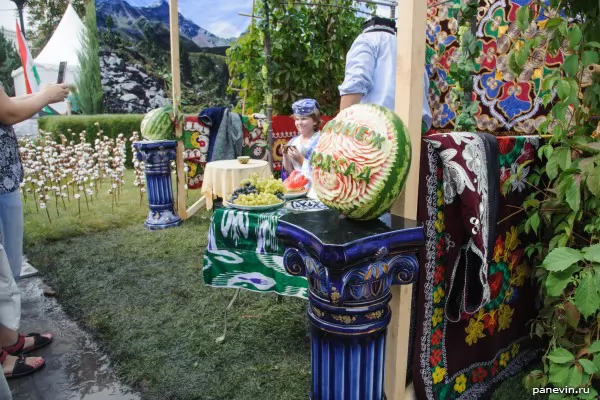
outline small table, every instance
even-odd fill
[[[252,174],[257,173],[261,177],[269,178],[272,174],[267,161],[250,159],[247,164],[242,164],[236,160],[223,160],[207,163],[205,167],[201,192],[203,196],[199,201],[206,200],[207,211],[213,208],[213,199],[217,197],[225,198],[232,194],[234,190],[240,186],[240,182],[244,179],[249,178]]]

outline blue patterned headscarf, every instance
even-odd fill
[[[292,104],[292,109],[294,114],[300,116],[308,116],[312,114],[317,110],[321,108],[320,107],[317,101],[313,99],[301,99]]]

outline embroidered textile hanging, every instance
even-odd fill
[[[549,54],[543,49],[537,49],[519,76],[515,76],[508,70],[508,55],[510,50],[521,45],[523,40],[516,22],[517,9],[530,4],[531,0],[479,0],[479,10],[477,18],[476,35],[481,54],[476,63],[473,98],[479,102],[479,111],[476,116],[477,130],[498,135],[530,135],[536,133],[536,128],[544,121],[550,106],[544,107],[540,101],[545,93],[541,91],[542,77],[559,68],[564,59],[562,53]],[[461,0],[442,1],[436,0],[428,0],[428,11],[426,47],[426,68],[430,78],[429,100],[433,115],[433,128],[439,131],[453,131],[457,111],[451,93],[456,84],[449,76],[450,66],[456,59],[459,46],[456,35],[459,28],[456,17]],[[529,38],[534,37],[544,27],[546,20],[540,15],[523,35]]]
[[[480,134],[433,134],[424,138],[421,165],[419,220],[424,221],[427,240],[421,253],[416,331],[413,350],[412,370],[416,394],[422,399],[478,399],[485,395],[492,385],[518,372],[535,357],[536,353],[529,340],[529,321],[536,316],[535,301],[536,290],[530,279],[530,268],[524,252],[528,240],[516,230],[523,214],[510,216],[531,191],[524,181],[534,164],[524,165],[527,161],[536,162],[535,153],[540,144],[540,137],[498,137],[496,153],[492,146],[484,148],[486,138]],[[507,196],[500,195],[497,208],[491,200],[510,176],[520,173]],[[488,167],[495,156],[498,161],[495,175]],[[478,257],[465,257],[460,250],[471,250]],[[494,209],[498,209],[497,226],[493,217]],[[490,182],[494,174],[500,182]]]

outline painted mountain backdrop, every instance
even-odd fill
[[[249,18],[239,16],[238,12],[251,12],[251,0],[226,1],[183,0],[179,2],[179,24],[182,43],[191,52],[199,51],[201,48],[226,47],[236,40],[249,24]],[[96,0],[97,22],[99,30],[111,30],[129,38],[134,42],[150,37],[161,47],[168,48],[170,42],[169,33],[169,4],[167,0]],[[213,30],[216,34],[200,26],[201,25]]]
[[[145,113],[152,109],[163,106],[172,96],[170,89],[171,61],[169,0],[95,0],[99,34],[101,82],[103,88],[105,110],[110,113]],[[236,95],[227,93],[229,74],[225,57],[226,49],[249,27],[250,19],[238,13],[251,13],[253,0],[178,0],[180,50],[179,55],[182,97],[185,101],[184,112],[197,113],[204,107],[228,106],[236,102]]]

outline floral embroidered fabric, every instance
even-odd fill
[[[546,54],[541,48],[535,51],[531,61],[526,63],[521,74],[517,76],[512,73],[508,67],[510,50],[522,44],[522,36],[516,22],[519,8],[530,5],[531,0],[478,0],[478,11],[476,29],[477,44],[481,50],[481,55],[475,62],[473,98],[479,102],[479,109],[475,117],[478,130],[492,133],[496,135],[530,135],[536,133],[536,127],[544,121],[550,106],[543,106],[541,99],[548,92],[541,89],[542,78],[558,68],[564,61],[564,56],[560,51],[556,54]],[[426,69],[430,79],[429,100],[433,115],[433,129],[440,131],[452,131],[459,111],[451,95],[456,83],[449,75],[452,64],[456,62],[459,46],[457,35],[459,28],[457,17],[459,13],[461,0],[446,1],[428,0],[428,7],[426,41]],[[542,13],[536,12],[538,16],[524,34],[528,38],[536,36],[544,28],[547,21]]]
[[[472,151],[466,151],[467,143],[480,148],[473,134],[448,134],[441,146],[439,134],[425,137],[421,165],[421,176],[419,220],[424,222],[427,240],[421,255],[416,331],[413,352],[412,375],[417,396],[424,399],[478,399],[485,395],[494,384],[518,372],[534,358],[537,350],[530,344],[528,322],[536,315],[535,304],[536,289],[530,279],[530,268],[524,252],[528,239],[516,230],[522,215],[514,214],[514,206],[519,206],[530,192],[524,181],[532,165],[523,166],[526,162],[536,163],[535,153],[540,144],[540,137],[497,137],[499,154],[486,153],[488,158],[497,157],[499,164],[499,189],[510,176],[519,172],[519,179],[513,183],[507,196],[500,196],[497,221],[489,221],[490,226],[496,225],[495,237],[487,242],[476,240],[473,231],[478,223],[471,223],[471,216],[485,222],[485,213],[481,207],[485,190],[477,190],[485,166],[478,167]],[[485,277],[486,295],[478,310],[467,313],[463,308],[459,309],[458,322],[452,322],[445,316],[458,250],[471,242],[487,247],[487,263],[473,264],[472,268],[482,268],[486,271],[476,271],[476,277]],[[465,203],[459,194],[471,191],[472,199],[469,203]],[[461,282],[456,289],[466,294],[466,285]],[[456,163],[453,172],[449,171],[448,162]],[[458,201],[466,210],[453,209]],[[466,233],[457,235],[457,226]],[[451,148],[458,150],[441,154]]]

